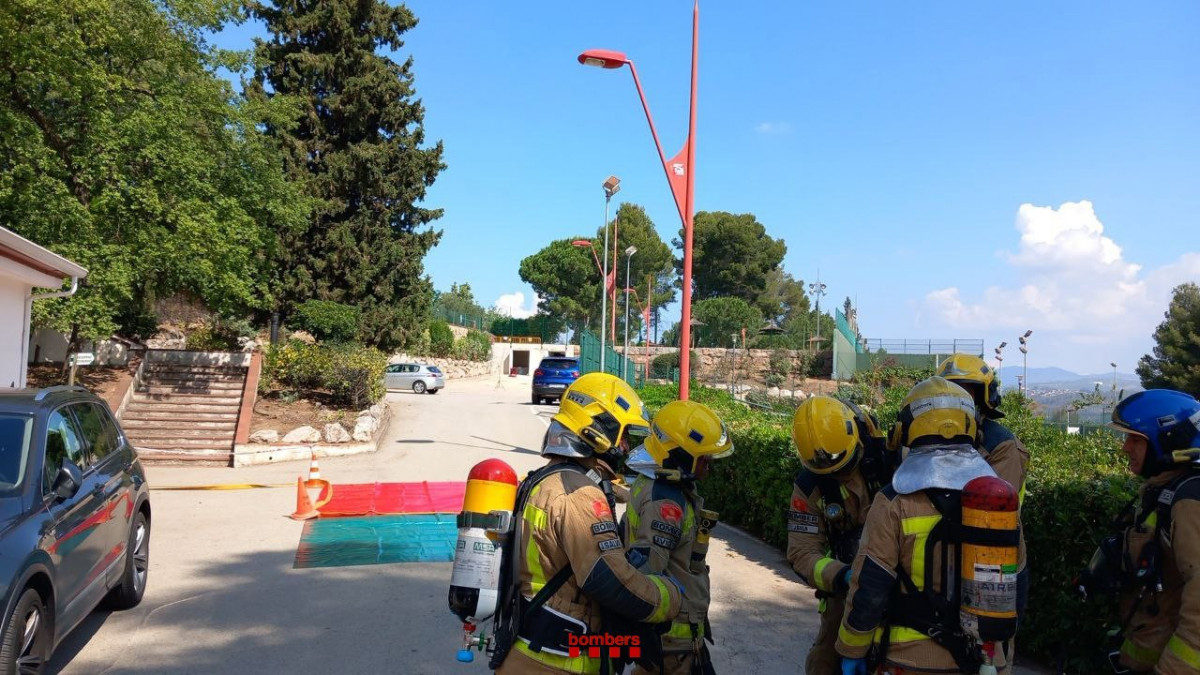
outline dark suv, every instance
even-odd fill
[[[533,376],[531,402],[539,405],[543,399],[560,399],[564,390],[580,376],[579,359],[568,357],[547,357],[542,359]]]
[[[0,673],[40,673],[56,645],[102,601],[114,609],[130,609],[140,603],[146,587],[149,551],[150,512],[149,490],[141,463],[104,401],[81,387],[53,387],[41,390],[25,389],[0,390],[0,581],[5,587],[0,628]]]

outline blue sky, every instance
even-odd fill
[[[1200,132],[1199,41],[1200,5],[1192,2],[918,3],[708,2],[701,3],[696,209],[750,212],[789,247],[784,268],[807,283],[820,271],[830,305],[857,298],[861,332],[869,338],[984,338],[988,349],[1007,339],[1006,366],[1019,362],[1015,337],[1031,328],[1030,366],[1056,365],[1086,374],[1133,370],[1178,283],[1200,280]],[[681,148],[686,133],[692,6],[688,0],[612,0],[606,3],[414,0],[408,4],[420,19],[399,56],[412,55],[428,138],[445,140],[447,168],[430,191],[427,205],[445,208],[442,242],[425,261],[437,289],[468,281],[483,305],[523,294],[523,309],[532,310],[532,290],[519,280],[518,262],[553,239],[595,231],[603,221],[602,180],[612,173],[623,179],[619,198],[644,205],[666,241],[678,231],[678,219],[629,73],[584,67],[574,57],[594,46],[625,51],[635,62],[668,157]],[[261,29],[249,23],[221,33],[219,45],[244,49]]]

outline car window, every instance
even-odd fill
[[[90,463],[95,464],[116,450],[119,445],[119,437],[115,426],[107,412],[98,405],[93,403],[86,403],[71,406],[84,438],[88,445]]]
[[[5,491],[20,485],[23,480],[28,460],[28,450],[32,425],[32,419],[26,416],[2,415],[0,419],[0,491]]]
[[[386,372],[389,373],[396,373],[401,372],[402,366],[398,364],[387,365]]]
[[[65,409],[60,409],[53,412],[48,419],[46,443],[46,460],[44,466],[44,486],[46,493],[50,493],[55,478],[65,459],[69,459],[84,471],[88,465],[83,444],[75,426]]]
[[[411,373],[415,373],[419,371],[420,366],[411,364],[405,367],[405,372]]]
[[[429,372],[437,374],[441,374],[441,373],[440,369],[436,366],[427,366],[426,368]]]
[[[560,359],[548,358],[541,361],[540,367],[544,369],[551,369],[568,370],[577,368],[577,362],[573,359],[568,359],[564,358]]]

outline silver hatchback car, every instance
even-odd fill
[[[409,389],[418,394],[424,393],[435,394],[445,386],[444,375],[437,366],[411,363],[388,364],[385,371],[385,387],[390,390],[395,389]]]

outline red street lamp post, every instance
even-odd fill
[[[689,124],[687,137],[683,149],[669,161],[665,158],[633,61],[621,52],[599,49],[585,51],[577,58],[581,64],[616,70],[628,64],[649,125],[652,135],[682,222],[684,231],[683,287],[680,329],[680,400],[689,399],[690,365],[691,311],[694,193],[695,138],[698,60],[698,0],[695,0],[693,11],[693,33]]]

